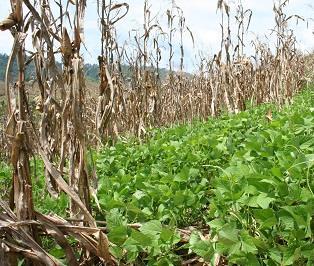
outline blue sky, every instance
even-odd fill
[[[192,43],[187,34],[185,38],[185,51],[187,56],[186,63],[186,68],[191,69],[196,62],[195,56],[200,49],[206,54],[211,55],[215,53],[219,47],[220,43],[220,14],[216,12],[217,0],[176,0],[177,5],[181,7],[184,13],[186,19],[186,23],[193,32],[195,41],[195,47]],[[244,7],[253,10],[253,15],[249,32],[246,40],[256,39],[257,35],[262,40],[267,41],[266,37],[270,37],[271,29],[274,24],[274,19],[272,10],[273,6],[273,0],[242,0]],[[298,40],[298,48],[304,51],[311,51],[314,47],[314,34],[313,36],[314,22],[309,18],[314,17],[314,10],[310,5],[313,0],[290,0],[290,4],[286,10],[288,15],[297,14],[308,20],[308,23],[291,24],[294,30]],[[88,4],[85,21],[85,42],[89,52],[84,52],[85,62],[96,63],[100,48],[99,31],[96,9],[96,0],[87,0]],[[130,10],[126,18],[117,24],[117,32],[121,44],[128,38],[128,31],[131,29],[141,28],[142,22],[143,4],[144,0],[123,0],[130,5]],[[165,25],[166,17],[165,12],[171,5],[171,0],[163,0],[155,1],[151,0],[153,13],[158,13],[157,18],[163,26]],[[13,40],[8,32],[0,32],[0,53],[9,53]],[[5,18],[10,11],[9,0],[1,2],[0,19]],[[250,53],[250,43],[247,43],[247,53]],[[235,0],[228,2],[237,2]]]

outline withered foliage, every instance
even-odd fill
[[[97,190],[97,178],[87,159],[87,149],[91,146],[96,147],[104,143],[109,138],[115,138],[123,133],[129,132],[139,137],[144,136],[147,128],[161,126],[219,115],[221,111],[238,112],[245,109],[248,102],[252,105],[270,101],[282,105],[304,86],[305,72],[304,57],[296,50],[296,40],[287,23],[293,18],[302,19],[297,16],[286,16],[283,10],[288,1],[281,2],[274,6],[276,26],[273,32],[277,39],[276,49],[271,51],[270,46],[254,41],[255,54],[252,58],[245,55],[245,37],[250,25],[252,12],[243,8],[240,0],[236,6],[236,41],[232,43],[231,20],[231,8],[227,1],[220,0],[217,7],[221,15],[221,49],[211,58],[201,56],[198,73],[191,75],[184,72],[184,39],[195,41],[192,32],[187,25],[183,12],[173,1],[166,13],[167,23],[165,30],[152,13],[149,1],[144,0],[144,27],[133,35],[134,47],[118,46],[115,24],[127,15],[129,8],[128,4],[105,0],[97,0],[97,11],[99,18],[101,51],[99,57],[99,91],[95,92],[86,87],[83,69],[84,62],[81,53],[84,43],[84,17],[87,0],[54,0],[54,9],[50,0],[10,0],[12,11],[0,24],[0,30],[9,30],[12,34],[14,42],[7,67],[5,84],[7,111],[6,128],[1,141],[8,151],[12,168],[12,190],[9,204],[0,200],[0,260],[3,265],[15,265],[18,258],[25,258],[28,265],[59,265],[58,261],[42,249],[41,236],[48,236],[65,250],[68,265],[108,265],[116,263],[109,251],[110,244],[102,228],[98,228],[92,212],[91,201]],[[69,212],[72,223],[54,215],[44,215],[34,211],[30,158],[33,154],[39,156],[44,163],[47,188],[52,197],[59,197],[61,191],[71,198]],[[38,94],[35,98],[37,106],[31,106],[25,87],[25,65],[31,62],[35,63]],[[160,76],[160,66],[165,54],[169,67],[168,75],[164,80]],[[19,69],[18,79],[12,81],[9,74],[13,63],[17,58]],[[33,50],[26,58],[25,38],[31,38]],[[128,76],[123,76],[121,64],[126,62],[129,66]],[[175,54],[179,54],[179,71],[174,71]],[[56,55],[62,55],[62,69],[58,68]],[[69,236],[79,243],[75,247],[70,245]]]
[[[94,265],[97,261],[109,264],[113,263],[109,250],[109,243],[105,234],[98,228],[91,212],[89,187],[91,178],[87,166],[87,158],[86,151],[87,147],[85,105],[85,81],[83,71],[83,61],[80,54],[81,45],[83,38],[83,23],[86,1],[80,0],[70,4],[74,4],[73,25],[73,38],[69,34],[63,18],[68,12],[69,6],[59,1],[59,18],[55,18],[48,1],[37,1],[32,3],[28,0],[11,0],[12,14],[1,25],[1,30],[10,30],[14,38],[14,44],[7,68],[6,86],[8,109],[8,119],[6,133],[11,152],[11,163],[13,170],[12,195],[9,208],[5,202],[0,203],[2,211],[0,231],[1,237],[2,259],[13,260],[17,256],[8,256],[4,254],[18,254],[26,258],[28,264],[49,265],[59,265],[58,261],[41,248],[40,239],[41,234],[50,235],[59,245],[65,249],[69,265]],[[71,198],[70,211],[71,217],[86,221],[71,225],[58,217],[44,216],[35,212],[32,194],[32,187],[29,156],[34,153],[39,154],[45,164],[45,174],[48,191],[56,198],[61,190]],[[40,93],[37,99],[37,109],[40,113],[40,121],[34,121],[28,98],[25,91],[25,36],[31,32],[34,51],[31,57],[36,67],[36,77]],[[8,73],[15,57],[18,61],[19,71],[18,79],[14,86],[10,86]],[[73,236],[79,243],[82,252],[78,259],[74,254],[75,252],[65,236]],[[56,67],[55,46],[59,46],[63,61],[62,72]],[[23,15],[22,3],[26,6],[27,13]],[[13,22],[8,21],[12,18]]]
[[[251,106],[266,102],[274,102],[280,106],[289,101],[294,94],[303,88],[306,77],[304,60],[304,56],[297,50],[295,36],[288,26],[288,22],[294,20],[303,20],[298,16],[286,16],[283,10],[288,1],[274,5],[274,13],[276,25],[272,32],[272,36],[276,41],[276,46],[272,47],[255,39],[250,43],[245,39],[249,30],[253,11],[244,9],[241,1],[236,2],[234,14],[230,12],[232,8],[227,1],[218,1],[218,10],[221,15],[221,41],[220,50],[212,57],[200,56],[199,70],[193,75],[184,72],[184,39],[194,43],[194,36],[186,24],[182,10],[173,3],[172,7],[166,12],[167,18],[167,28],[162,28],[150,9],[149,3],[145,0],[143,29],[135,32],[133,48],[124,46],[119,49],[115,35],[115,29],[109,20],[106,27],[109,31],[110,41],[105,44],[110,53],[106,51],[107,64],[112,82],[109,87],[106,71],[101,71],[101,85],[105,83],[108,88],[105,107],[97,108],[97,126],[101,126],[99,113],[104,109],[106,114],[111,110],[110,119],[105,119],[106,125],[101,132],[96,130],[100,141],[128,132],[140,137],[145,135],[145,128],[175,124],[179,122],[190,122],[194,119],[205,119],[209,116],[216,116],[225,110],[236,113],[247,108],[247,103]],[[160,67],[163,57],[167,57],[169,71],[165,79],[160,79]],[[127,78],[122,75],[119,68],[120,62],[126,62],[130,69]],[[253,46],[255,54],[246,57],[245,48],[248,44]],[[178,70],[174,72],[175,55],[179,55]],[[236,31],[233,35],[231,24],[236,25]],[[103,100],[98,100],[98,106],[102,106]],[[235,13],[235,20],[231,19]]]

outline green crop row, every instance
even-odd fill
[[[210,119],[205,122],[196,122],[189,126],[178,126],[168,129],[153,130],[149,139],[143,144],[131,139],[119,141],[115,146],[106,148],[98,155],[97,164],[99,183],[98,199],[102,211],[98,215],[98,219],[106,219],[109,227],[109,238],[116,246],[111,249],[122,261],[133,262],[137,265],[176,265],[181,263],[183,255],[199,255],[206,261],[211,262],[219,255],[230,264],[247,265],[314,265],[313,225],[314,207],[314,176],[314,92],[309,90],[296,97],[293,104],[278,111],[273,105],[264,105],[236,115],[225,115],[217,119]],[[193,228],[189,242],[184,244],[180,238],[178,228]],[[140,223],[144,225],[138,230],[130,228],[129,223]],[[272,121],[268,121],[264,115],[272,108]]]

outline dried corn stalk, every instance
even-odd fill
[[[74,37],[73,42],[65,26],[60,34],[59,29],[56,25],[51,6],[46,0],[32,3],[28,0],[23,0],[30,13],[26,22],[22,12],[22,1],[12,1],[12,23],[6,20],[0,24],[2,29],[10,29],[15,39],[7,71],[7,93],[9,117],[6,132],[10,139],[11,151],[11,162],[13,169],[13,196],[10,210],[5,203],[1,202],[1,230],[5,230],[5,239],[1,238],[0,243],[4,250],[0,255],[17,253],[21,254],[30,262],[41,263],[45,265],[59,265],[59,262],[45,252],[40,246],[40,240],[38,232],[43,230],[65,248],[69,265],[78,265],[79,261],[75,258],[73,249],[63,235],[70,235],[76,238],[85,251],[80,259],[84,265],[92,265],[98,261],[110,264],[113,260],[109,252],[109,243],[106,235],[99,230],[91,213],[89,189],[89,174],[87,170],[85,122],[85,82],[82,68],[83,62],[80,53],[80,46],[83,39],[83,20],[86,3],[82,0],[75,2],[74,27]],[[65,226],[66,222],[59,219],[40,215],[34,211],[32,196],[32,190],[29,155],[37,151],[44,162],[48,187],[50,192],[57,197],[60,191],[65,192],[71,199],[71,215],[86,221],[84,225],[92,228],[85,227],[79,232],[76,226],[70,226],[60,231],[60,226]],[[32,58],[35,63],[37,80],[40,93],[36,110],[41,113],[41,122],[38,127],[33,118],[25,91],[25,55],[24,40],[30,26],[33,31],[33,44],[35,52]],[[9,71],[14,58],[18,59],[19,70],[18,81],[14,87],[9,86]],[[60,43],[64,66],[62,75],[56,64],[54,46],[54,42]],[[62,24],[64,14],[60,1],[61,14],[59,18]],[[66,175],[70,176],[68,182],[63,179]],[[37,7],[42,11],[37,13]]]

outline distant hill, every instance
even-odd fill
[[[84,67],[85,74],[87,79],[97,82],[99,79],[98,72],[99,74],[99,69],[97,64],[85,64]],[[6,68],[9,57],[8,55],[0,53],[0,80],[4,81],[5,77]],[[30,80],[32,79],[36,76],[35,71],[35,66],[33,62],[31,62],[26,68],[26,80]],[[122,69],[122,73],[124,77],[129,77],[130,75],[130,67],[126,65],[122,65],[121,67]],[[12,77],[17,77],[18,72],[18,68],[16,60],[13,64],[12,68],[11,73],[10,73]],[[162,80],[166,78],[168,74],[169,70],[162,68],[164,69],[160,69],[160,76]],[[61,66],[60,62],[59,65]]]
[[[6,67],[8,60],[9,56],[5,54],[0,54],[0,80],[2,80],[2,82],[5,78]],[[16,60],[13,64],[12,68],[11,75],[16,76],[17,76],[17,72],[18,66],[17,68],[17,64]],[[28,76],[27,78],[29,78]]]
[[[98,79],[98,66],[95,64],[85,64],[84,68],[87,78],[93,81],[97,81]],[[8,62],[9,56],[5,54],[0,54],[0,80],[4,81],[5,77],[6,67]],[[26,66],[26,80],[30,80],[32,79],[36,76],[35,71],[35,66],[33,62],[30,63],[30,64]],[[18,68],[16,60],[15,60],[12,66],[11,72],[11,76],[16,77],[17,77],[18,72]],[[61,67],[61,63],[57,64]]]

